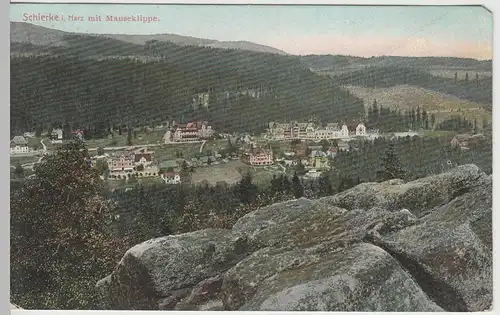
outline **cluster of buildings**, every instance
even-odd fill
[[[128,179],[132,177],[154,177],[159,176],[168,184],[180,184],[181,182],[180,174],[172,169],[164,169],[155,161],[154,154],[155,152],[147,149],[130,150],[111,155],[105,154],[101,156],[95,156],[92,160],[93,166],[96,166],[98,160],[105,160],[107,164],[110,179]]]
[[[163,139],[165,144],[175,142],[196,142],[212,138],[214,134],[214,132],[212,128],[207,121],[199,121],[195,122],[190,122],[186,124],[179,124],[173,123],[171,127],[166,132]]]
[[[331,160],[336,156],[339,151],[349,151],[350,147],[347,141],[336,141],[336,144],[326,148],[320,145],[311,145],[306,142],[308,141],[297,141],[292,141],[290,150],[286,151],[282,157],[276,157],[270,147],[259,147],[252,143],[245,149],[243,151],[240,158],[243,163],[254,166],[261,166],[272,165],[276,162],[288,167],[298,165],[300,162],[307,170],[320,170],[329,169]]]
[[[75,130],[71,131],[69,136],[64,137],[64,133],[62,129],[58,128],[54,129],[50,132],[49,137],[50,139],[52,144],[59,144],[63,143],[63,140],[78,139],[82,141],[84,141],[84,132],[81,130]]]
[[[152,166],[153,162],[154,151],[148,151],[144,149],[133,151],[126,151],[122,152],[117,156],[108,157],[107,161],[109,173],[122,172],[133,172],[137,167],[141,165],[146,168]]]
[[[321,146],[310,146],[304,141],[300,141],[291,145],[291,151],[284,153],[284,157],[276,160],[287,166],[295,166],[299,162],[308,169],[317,170],[326,169],[330,168],[330,159],[335,157],[339,150],[348,151],[350,146],[345,142],[339,142],[336,146],[332,146],[326,149]]]
[[[269,123],[268,127],[267,136],[272,139],[279,140],[302,139],[307,140],[336,139],[348,138],[354,136],[367,136],[367,131],[363,122],[358,122],[360,123],[350,125],[344,124],[340,125],[337,123],[329,123],[325,126],[318,125],[313,122],[300,122],[292,121],[294,122],[281,123],[273,122]]]

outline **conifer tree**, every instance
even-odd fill
[[[293,194],[296,199],[300,198],[304,196],[304,189],[300,180],[297,174],[297,172],[295,172],[293,177],[292,180],[292,188]]]
[[[379,181],[384,181],[392,179],[404,179],[406,175],[399,158],[395,151],[395,147],[394,142],[390,141],[384,155],[381,160],[381,169],[378,173],[378,177]]]
[[[430,124],[432,129],[434,129],[435,123],[436,121],[435,114],[431,114]]]
[[[14,168],[14,173],[18,178],[22,178],[24,174],[24,170],[21,164],[20,163],[16,163],[15,170]]]
[[[248,172],[241,180],[237,186],[237,190],[239,197],[240,201],[245,204],[250,204],[255,201],[256,198],[258,193],[258,189],[256,185],[252,183],[252,176],[250,172]]]
[[[324,196],[328,196],[333,194],[333,188],[331,183],[329,179],[328,173],[322,173],[320,177],[318,182],[319,188],[319,194],[321,197]]]
[[[132,145],[132,131],[130,127],[128,129],[127,141],[127,145],[130,146]]]

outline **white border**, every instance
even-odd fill
[[[481,1],[475,0],[462,0],[444,1],[422,0],[357,0],[353,1],[329,0],[317,0],[313,1],[301,0],[290,1],[280,0],[276,1],[266,0],[228,0],[224,1],[218,0],[148,0],[144,1],[124,0],[88,0],[84,1],[74,0],[68,0],[64,1],[56,0],[11,0],[11,3],[92,3],[96,3],[100,4],[107,3],[134,4],[215,4],[253,4],[276,5],[295,5],[299,4],[306,5],[368,5],[372,6],[385,5],[398,5],[402,6],[413,5],[438,5],[442,6],[467,5],[486,5],[489,9],[498,5],[492,0]]]
[[[368,5],[372,6],[379,5],[443,5],[447,6],[458,5],[484,5],[489,11],[493,12],[494,26],[493,36],[494,40],[494,46],[493,71],[494,75],[493,108],[498,107],[496,93],[499,86],[495,77],[500,68],[495,61],[498,57],[497,50],[497,36],[500,32],[499,24],[495,22],[495,13],[500,12],[498,0],[487,0],[483,1],[469,0],[438,1],[434,0],[407,0],[403,1],[385,0],[359,0],[353,1],[317,0],[313,2],[305,0],[288,1],[244,0],[221,1],[213,0],[179,0],[175,1],[167,0],[149,0],[140,2],[138,4],[243,4],[290,5],[296,4],[307,5]],[[171,311],[167,312],[155,311],[46,311],[32,310],[12,310],[10,314],[97,314],[190,314],[201,314],[205,312],[177,312]],[[6,236],[10,230],[8,226],[10,221],[6,209],[10,208],[9,204],[10,192],[6,192],[8,195],[1,199],[4,205],[0,214],[5,217],[1,222],[7,226],[2,231],[4,235],[0,239],[5,256],[9,259],[9,242],[10,236]],[[70,4],[97,3],[111,3],[130,4],[139,2],[133,0],[89,0],[85,1],[73,0],[60,1],[56,0],[33,0],[29,1],[13,0],[10,3],[66,3]],[[500,111],[493,109],[493,176],[496,177],[500,163],[495,152],[500,149],[495,142],[496,135],[500,128],[495,122],[500,121]],[[0,169],[6,175],[0,177],[8,185],[1,185],[8,188],[9,168],[8,152],[5,146],[5,153],[1,157],[7,157],[6,162]],[[493,312],[497,309],[496,305],[498,300],[499,282],[499,273],[494,269],[494,291]],[[6,5],[7,8],[0,8],[0,14],[4,14],[3,24],[9,33],[9,4],[5,1],[0,1],[1,5]],[[2,84],[4,101],[1,111],[8,111],[10,92],[9,84]],[[1,116],[6,122],[0,126],[6,129],[0,135],[4,137],[3,143],[7,143],[9,120],[7,113]],[[494,240],[493,245],[494,249],[493,262],[494,267],[498,265],[497,253],[500,242]],[[493,211],[493,235],[496,234],[500,216]],[[6,51],[2,46],[7,61],[10,55],[9,37],[7,34],[5,42],[8,42]],[[493,206],[497,204],[497,186],[493,184]],[[6,71],[1,72],[8,83],[10,78],[8,66]],[[303,312],[272,312],[274,314],[305,313]],[[353,314],[358,312],[334,312],[340,314]],[[265,314],[265,312],[246,312],[250,314]],[[7,261],[6,271],[9,275],[9,260]],[[3,280],[2,285],[7,284],[7,292],[9,292],[7,281]],[[305,312],[309,314],[325,314],[318,312]],[[224,312],[234,314],[241,314],[245,312]],[[373,312],[370,314],[385,314],[381,312]],[[9,294],[2,295],[5,301]],[[423,314],[421,313],[407,313],[411,314]]]

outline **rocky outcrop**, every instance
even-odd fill
[[[405,208],[409,210],[418,217],[425,215],[430,210],[437,206],[443,205],[477,185],[479,180],[485,177],[484,172],[475,165],[464,165],[456,168],[448,172],[437,175],[416,180],[408,183],[404,183],[400,180],[393,180],[381,183],[363,183],[353,188],[338,194],[331,197],[326,197],[325,201],[332,205],[336,205],[342,208],[349,209],[355,209],[359,208],[366,209],[377,206],[389,210],[394,210]]]
[[[446,173],[406,183],[396,180],[380,183],[365,183],[336,195],[315,200],[299,199],[272,205],[250,213],[239,219],[232,230],[206,230],[156,239],[137,245],[128,251],[111,275],[97,284],[103,308],[112,309],[300,311],[482,311],[490,308],[492,301],[492,178],[473,165],[465,165]]]
[[[168,300],[180,300],[189,293],[189,289],[204,280],[217,275],[227,270],[255,250],[251,241],[247,237],[234,235],[230,230],[208,229],[200,231],[150,240],[135,246],[126,252],[123,258],[111,275],[101,280],[97,286],[100,296],[107,297],[102,300],[102,307],[106,309],[132,309],[151,310],[158,309],[160,303],[168,308]]]

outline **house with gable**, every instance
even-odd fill
[[[167,131],[164,136],[164,143],[177,142],[194,142],[212,138],[214,134],[214,131],[207,121],[199,121],[197,122],[190,122],[186,124],[181,124],[175,125],[172,129]]]
[[[63,141],[63,130],[59,128],[58,129],[54,129],[50,134],[50,139],[53,144],[58,143],[62,143]]]
[[[84,134],[83,130],[74,130],[72,131],[71,132],[71,136],[75,139],[77,139],[81,141],[84,141]]]
[[[134,163],[137,167],[139,165],[143,165],[144,167],[148,167],[152,165],[154,160],[154,151],[151,151],[146,148],[142,148],[135,151],[134,152]]]
[[[120,155],[109,158],[107,162],[108,164],[108,168],[110,172],[126,172],[130,173],[134,171],[134,156],[133,152],[124,151]]]
[[[175,172],[167,172],[161,174],[161,178],[165,181],[166,184],[173,184],[173,185],[182,183],[181,182],[181,178],[179,173]]]
[[[30,152],[30,148],[28,146],[28,142],[25,137],[21,136],[16,136],[11,140],[10,145],[10,150],[11,154],[25,154]]]
[[[274,164],[274,160],[273,153],[271,149],[259,148],[252,144],[251,144],[249,149],[244,150],[241,156],[241,160],[243,163],[255,166],[271,165]]]
[[[366,128],[363,122],[360,122],[355,128],[355,135],[358,136],[366,136]]]
[[[148,153],[140,153],[134,155],[134,164],[137,166],[142,165],[145,167],[151,166],[153,162],[153,158],[152,154]]]

